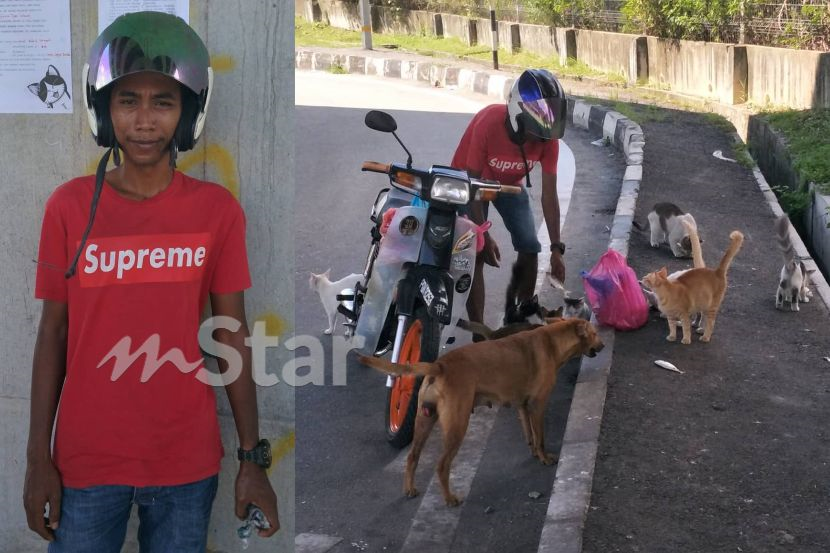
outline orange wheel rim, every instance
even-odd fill
[[[389,424],[391,432],[398,432],[405,419],[409,404],[412,398],[416,380],[415,376],[403,375],[396,378],[392,388],[389,406]],[[422,332],[422,326],[420,320],[415,320],[410,326],[404,338],[398,362],[403,363],[413,363],[420,361],[420,348]]]

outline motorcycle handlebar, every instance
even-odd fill
[[[365,161],[362,166],[361,171],[369,171],[378,173],[389,174],[392,165],[373,161]]]
[[[522,194],[522,186],[503,185],[498,182],[499,181],[475,179],[471,179],[471,181],[481,192],[487,195],[502,193],[507,194]]]

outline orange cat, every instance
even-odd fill
[[[670,280],[665,267],[644,277],[643,282],[656,294],[660,311],[666,314],[669,327],[668,341],[676,341],[676,320],[681,322],[683,330],[682,344],[691,344],[691,315],[700,312],[704,315],[705,328],[701,341],[708,342],[711,338],[717,313],[724,298],[727,286],[727,272],[732,260],[739,250],[744,238],[742,233],[736,230],[730,234],[731,243],[717,268],[694,268],[675,275]],[[700,242],[695,231],[690,234],[691,243]]]

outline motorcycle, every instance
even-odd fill
[[[521,193],[521,188],[472,178],[465,171],[438,165],[423,170],[412,166],[412,155],[397,135],[397,123],[390,114],[374,110],[367,113],[365,123],[370,129],[392,134],[407,154],[407,164],[364,161],[362,170],[388,175],[391,186],[378,192],[371,213],[371,243],[361,280],[354,289],[344,290],[338,296],[340,312],[346,316],[347,334],[366,355],[382,356],[392,350],[391,362],[410,363],[436,360],[442,343],[453,343],[456,323],[463,316],[474,272],[478,226],[469,219],[459,215],[459,210],[474,200],[492,201],[499,193]],[[411,442],[422,376],[387,376],[387,391],[385,423],[387,441],[401,449]]]

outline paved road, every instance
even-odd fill
[[[348,386],[305,387],[297,389],[297,531],[307,552],[339,551],[416,551],[429,544],[430,551],[529,551],[536,550],[555,471],[532,461],[522,441],[515,414],[509,410],[477,410],[466,444],[454,466],[455,479],[465,466],[472,480],[462,508],[449,510],[441,504],[433,507],[429,490],[426,499],[406,500],[401,491],[404,453],[390,448],[383,437],[384,377],[351,361],[347,365]],[[297,76],[296,149],[297,170],[296,219],[297,306],[296,333],[322,337],[328,360],[332,341],[321,334],[326,322],[317,297],[307,288],[308,273],[332,269],[333,278],[361,270],[368,243],[368,211],[378,189],[386,184],[381,176],[360,173],[362,160],[393,161],[403,159],[403,152],[390,136],[367,130],[362,122],[367,107],[389,110],[398,120],[399,134],[412,152],[416,164],[447,163],[471,114],[490,101],[459,93],[364,77],[298,72]],[[570,128],[565,139],[579,162],[573,194],[561,194],[571,204],[563,225],[563,238],[569,244],[567,285],[576,289],[578,269],[587,268],[608,243],[605,230],[615,206],[623,164],[611,150],[592,146],[586,133]],[[573,371],[570,378],[563,378],[547,420],[550,446],[558,447],[566,417]],[[490,298],[498,298],[505,287],[514,254],[503,247],[503,267],[486,273]],[[416,479],[421,489],[426,491],[434,470],[435,448],[426,452]],[[496,327],[500,316],[500,300],[490,299],[485,320]],[[510,243],[498,219],[493,233],[501,245]],[[537,223],[541,221],[537,186],[534,207]],[[529,499],[532,490],[543,493],[540,499]],[[420,532],[421,523],[428,523],[429,532]],[[327,384],[332,381],[328,362]],[[546,291],[546,302],[555,301]]]

